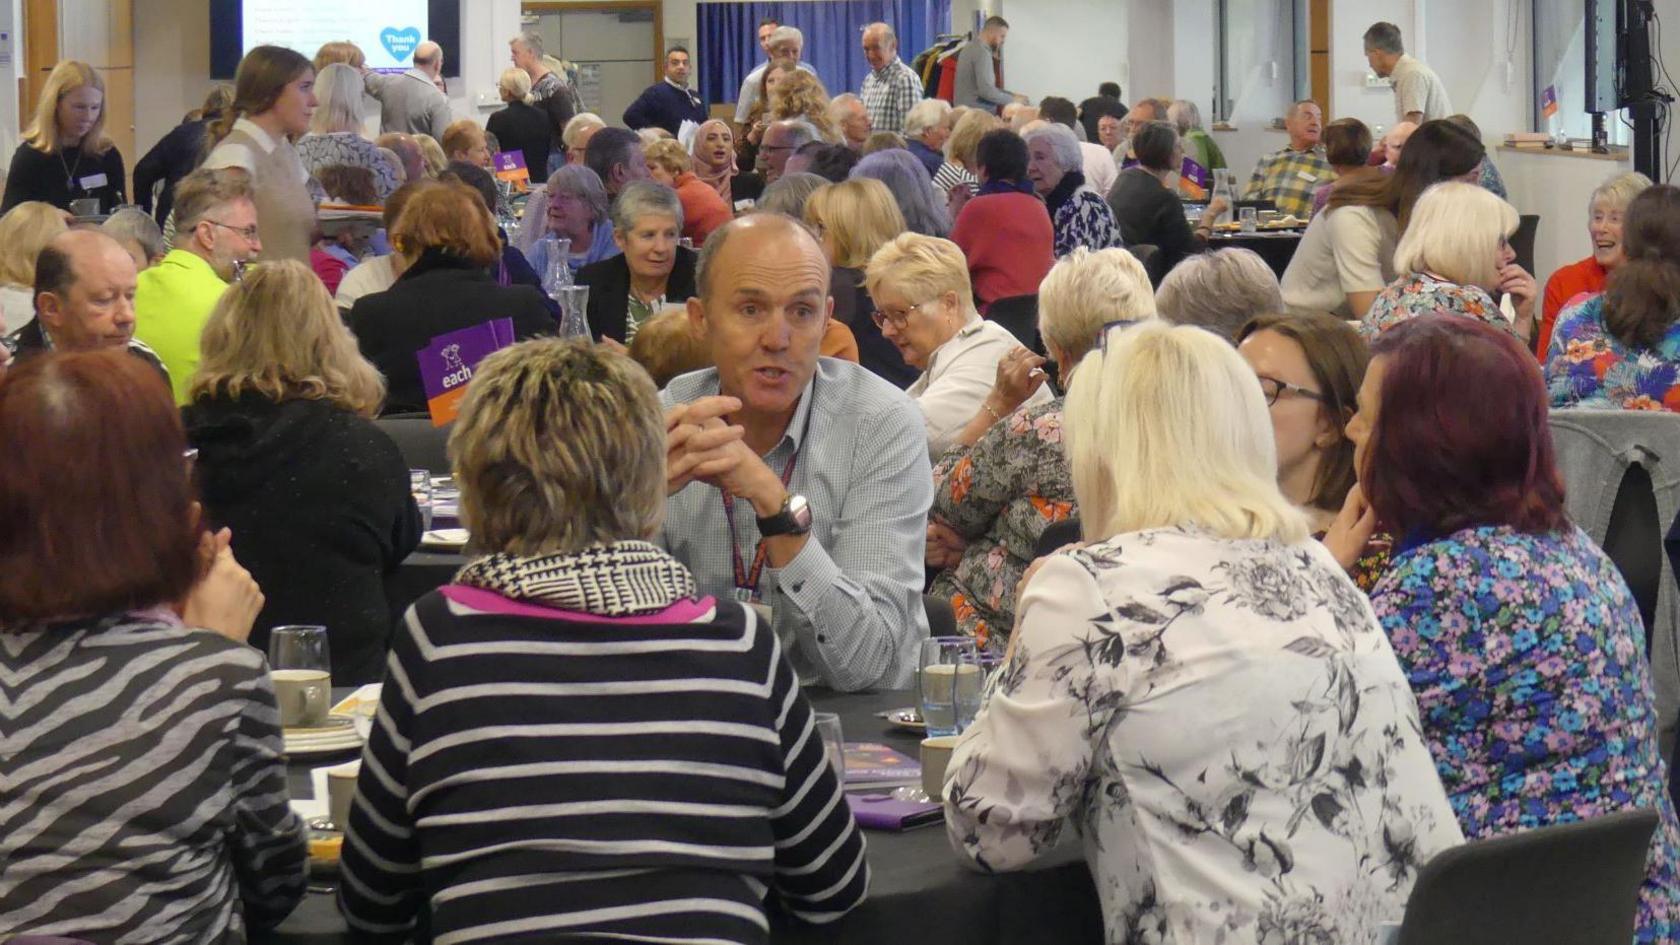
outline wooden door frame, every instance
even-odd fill
[[[22,42],[22,70],[18,92],[20,133],[32,123],[37,104],[48,75],[58,61],[60,44],[58,0],[24,0],[22,7],[23,24],[16,34]]]
[[[611,12],[632,9],[648,10],[652,12],[654,29],[653,70],[652,80],[656,84],[664,79],[665,41],[663,27],[663,0],[588,0],[584,2],[567,2],[563,0],[522,0],[520,14],[552,12]]]

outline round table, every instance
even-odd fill
[[[1302,238],[1305,228],[1281,230],[1263,230],[1252,233],[1235,232],[1214,232],[1209,240],[1209,249],[1240,248],[1252,250],[1261,257],[1281,280]]]
[[[969,869],[952,849],[943,824],[901,832],[866,831],[867,857],[873,875],[867,900],[839,922],[824,926],[808,925],[771,910],[772,939],[776,944],[917,942],[923,945],[1017,945],[1101,943],[1104,939],[1101,914],[1093,882],[1082,860],[1015,874],[987,875]],[[839,714],[847,741],[876,741],[914,757],[920,737],[893,728],[875,713],[912,704],[916,697],[908,692],[842,694],[814,688],[806,691],[816,709]],[[277,930],[251,936],[253,944],[334,945],[353,942],[331,894],[313,892]],[[343,761],[345,757],[314,759],[288,767],[288,780],[295,797],[312,797],[309,769]]]

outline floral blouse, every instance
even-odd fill
[[[1672,942],[1680,933],[1680,836],[1657,744],[1652,683],[1643,650],[1640,614],[1623,579],[1608,558],[1577,528],[1539,536],[1486,525],[1462,530],[1438,541],[1396,552],[1392,567],[1372,594],[1372,603],[1418,697],[1425,736],[1462,828],[1470,838],[1481,838],[1638,807],[1652,808],[1661,815],[1640,900],[1637,942]]]
[[[1477,286],[1465,286],[1445,281],[1427,273],[1414,273],[1400,278],[1385,288],[1375,299],[1361,322],[1360,331],[1368,341],[1373,341],[1383,332],[1403,322],[1422,315],[1435,314],[1455,314],[1479,319],[1514,334],[1514,326],[1502,314],[1498,305],[1486,291]]]
[[[1047,560],[1022,597],[1016,646],[950,761],[945,787],[946,821],[954,846],[988,871],[1019,869],[1066,840],[1081,842],[1101,899],[1108,941],[1164,943],[1372,943],[1382,922],[1399,921],[1421,863],[1463,839],[1421,737],[1413,695],[1366,599],[1320,543],[1221,539],[1193,528],[1164,528],[1126,534]]]
[[[1082,245],[1094,251],[1124,245],[1119,225],[1106,201],[1089,188],[1082,188],[1057,209],[1053,217],[1054,243],[1053,254],[1059,259]]]
[[[969,542],[960,563],[936,576],[929,594],[951,600],[961,632],[975,637],[982,649],[1002,655],[1014,622],[1015,588],[1034,556],[1038,541],[1048,526],[1074,515],[1074,495],[1062,435],[1063,401],[1059,398],[1040,405],[1024,407],[993,426],[971,447],[952,447],[934,469],[935,495],[930,518],[949,526]]]
[[[1680,321],[1670,326],[1660,343],[1654,349],[1633,349],[1612,335],[1605,325],[1603,295],[1590,295],[1573,300],[1558,316],[1545,364],[1545,377],[1553,408],[1579,407],[1636,410],[1666,410],[1680,412]]]
[[[296,149],[304,167],[312,177],[327,167],[340,165],[367,168],[373,172],[376,192],[383,203],[400,185],[395,169],[380,155],[375,144],[359,134],[351,132],[322,134],[306,134],[296,142]]]

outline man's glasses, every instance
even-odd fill
[[[255,241],[260,233],[256,225],[237,227],[206,218],[205,222],[231,231],[239,235],[248,242]]]
[[[1280,397],[1286,392],[1312,400],[1321,402],[1325,399],[1321,393],[1297,386],[1269,376],[1259,375],[1258,379],[1265,399],[1268,406],[1274,406]]]

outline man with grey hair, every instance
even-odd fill
[[[1284,122],[1290,140],[1285,148],[1260,158],[1242,198],[1248,200],[1271,200],[1281,212],[1306,220],[1312,216],[1312,196],[1317,187],[1334,179],[1335,175],[1320,142],[1322,134],[1322,110],[1312,100],[1300,100],[1291,107]]]
[[[783,63],[792,65],[820,79],[815,68],[801,60],[804,38],[802,31],[792,26],[778,26],[769,35],[766,48],[770,59],[751,71],[743,81],[737,100],[735,119],[737,125],[745,125],[753,107],[757,103],[762,86],[764,73],[772,64]]]
[[[591,137],[585,164],[599,176],[610,198],[614,200],[632,182],[649,179],[641,137],[624,128],[608,127],[599,130]]]
[[[943,148],[954,123],[953,110],[949,103],[939,99],[923,99],[912,107],[906,116],[903,134],[907,142],[907,148],[927,169],[930,179],[939,172],[945,161]]]
[[[1420,125],[1426,121],[1446,118],[1455,113],[1443,83],[1435,71],[1417,59],[1405,53],[1401,29],[1392,23],[1378,22],[1370,27],[1363,36],[1363,46],[1369,66],[1377,76],[1390,79],[1394,96],[1397,121],[1408,121]]]
[[[534,30],[526,30],[509,42],[512,64],[530,76],[532,87],[528,102],[544,112],[548,119],[552,138],[550,157],[547,168],[529,168],[533,177],[556,169],[556,157],[561,151],[562,134],[576,113],[571,92],[559,75],[549,68],[545,62],[544,41],[540,33]]]
[[[755,212],[715,230],[700,254],[696,297],[687,301],[688,317],[709,342],[715,367],[678,377],[661,394],[666,407],[668,497],[662,544],[691,570],[701,593],[748,602],[773,629],[800,679],[844,691],[909,686],[928,627],[922,596],[926,527],[933,490],[922,414],[903,391],[854,363],[818,356],[832,310],[829,264],[812,232],[786,215]]]
[[[413,52],[413,67],[402,74],[390,75],[363,70],[367,93],[381,104],[381,133],[426,134],[439,141],[453,119],[448,99],[436,85],[443,72],[444,52],[436,42],[426,41],[418,45]]]
[[[847,92],[834,97],[827,110],[827,117],[831,126],[838,130],[842,137],[842,144],[859,153],[874,130],[867,110],[862,100],[857,95]]]
[[[766,130],[758,155],[758,170],[764,178],[766,185],[772,184],[785,173],[788,158],[797,150],[807,144],[821,139],[821,134],[815,126],[803,119],[790,119],[772,123]]]
[[[1190,256],[1173,268],[1162,281],[1155,297],[1159,316],[1178,325],[1192,325],[1208,329],[1234,344],[1241,327],[1255,316],[1285,311],[1278,277],[1257,252],[1244,248],[1225,248],[1213,252]]]
[[[923,97],[924,85],[914,70],[902,62],[898,54],[898,39],[892,26],[881,21],[866,26],[862,33],[862,49],[871,71],[862,81],[861,98],[873,130],[906,134],[905,123],[908,113]]]

